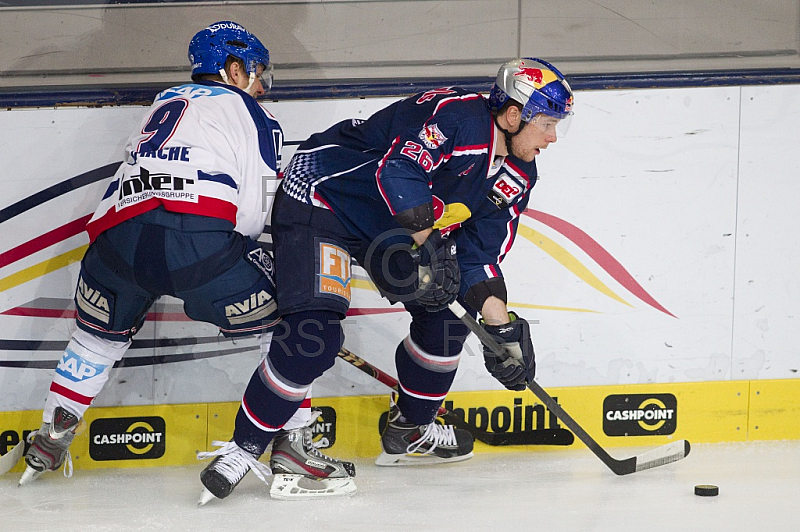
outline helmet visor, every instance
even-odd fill
[[[553,117],[543,113],[539,113],[531,120],[527,123],[534,126],[543,133],[547,134],[548,133],[555,134],[559,137],[565,137],[571,124],[572,114],[567,115],[565,118],[561,119]]]
[[[256,76],[263,88],[265,92],[268,92],[271,88],[273,84],[273,65],[270,63],[265,66],[260,62],[256,71]]]

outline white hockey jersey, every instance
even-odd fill
[[[211,81],[205,81],[171,88],[161,92],[140,124],[140,129],[130,137],[126,146],[126,159],[118,169],[93,216],[87,225],[90,241],[109,228],[149,210],[162,206],[168,211],[220,218],[231,221],[236,231],[255,239],[262,233],[271,210],[274,193],[277,189],[283,135],[279,123],[252,97],[235,87]]]

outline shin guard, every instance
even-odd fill
[[[267,355],[261,362],[251,378],[236,417],[234,439],[239,446],[255,455],[260,456],[274,436],[295,414],[307,397],[311,383],[333,365],[342,342],[342,333],[338,315],[328,311],[310,311],[287,315],[276,329]]]
[[[114,364],[122,358],[132,342],[115,342],[98,337],[81,329],[76,329],[57,367],[45,405],[43,420],[49,423],[52,419],[55,409],[59,406],[81,418],[91,403],[103,388],[108,379],[110,371]]]

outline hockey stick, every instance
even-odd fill
[[[442,418],[447,423],[469,432],[475,439],[492,446],[523,445],[568,445],[572,443],[572,436],[566,431],[560,431],[569,436],[569,442],[557,433],[536,431],[514,432],[509,433],[497,432],[487,432],[468,422],[456,414],[440,406],[437,416]],[[399,383],[396,379],[347,349],[343,347],[339,351],[338,356],[363,372],[396,391]]]
[[[11,470],[23,457],[25,448],[26,441],[22,440],[4,455],[0,456],[0,476]]]
[[[684,439],[655,448],[640,455],[622,460],[618,460],[609,455],[561,406],[535,381],[531,381],[527,386],[562,423],[570,430],[605,464],[617,475],[625,475],[677,461],[686,457],[690,451],[690,443]],[[499,356],[503,356],[505,352],[490,334],[477,323],[458,302],[454,301],[448,308],[478,337],[482,344],[486,346]]]

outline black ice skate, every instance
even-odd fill
[[[198,453],[197,458],[202,459],[214,456],[216,457],[202,472],[200,476],[201,481],[205,488],[198,503],[200,507],[214,498],[223,499],[228,496],[243,478],[248,471],[252,469],[259,478],[266,483],[266,477],[271,474],[267,466],[258,461],[257,457],[241,448],[233,441],[226,442],[220,441],[213,441],[211,445],[221,447],[215,451]]]
[[[357,490],[353,478],[355,474],[354,464],[329,457],[322,453],[315,445],[311,427],[307,426],[296,429],[280,432],[273,441],[270,465],[274,476],[270,491],[272,497],[280,499],[308,498],[344,495],[351,495]],[[312,411],[310,426],[319,415],[320,411]]]
[[[34,434],[32,442],[25,459],[27,467],[19,482],[20,486],[30,483],[46,471],[56,471],[65,463],[64,475],[69,478],[73,472],[71,456],[69,452],[69,447],[77,433],[82,432],[87,424],[80,418],[60,406],[55,409],[52,422],[48,423],[43,423],[41,428]]]
[[[465,430],[458,429],[451,425],[441,425],[435,422],[425,425],[417,425],[400,421],[401,413],[398,407],[393,404],[389,412],[388,422],[381,436],[381,444],[383,451],[376,460],[376,466],[399,466],[432,464],[462,461],[473,457],[473,436]]]

